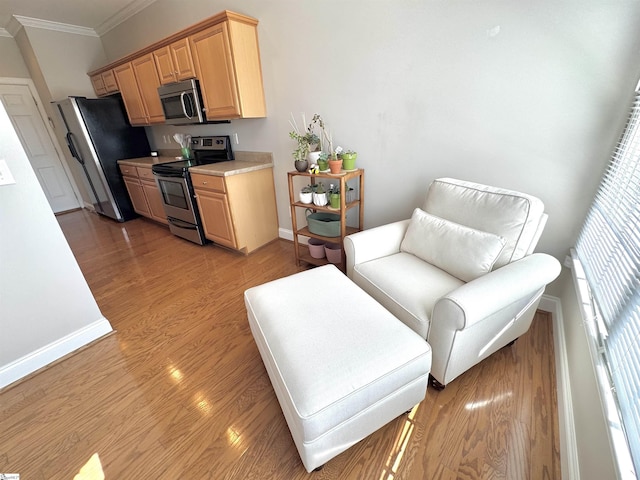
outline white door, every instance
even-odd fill
[[[53,144],[43,120],[32,96],[29,87],[25,85],[11,85],[1,84],[0,89],[0,98],[16,131],[34,171],[54,213],[62,212],[80,207],[69,179]]]

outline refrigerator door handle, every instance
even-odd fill
[[[74,141],[73,140],[73,135],[70,131],[66,134],[66,138],[67,144],[72,156],[82,165],[84,166],[85,165],[85,161],[84,161],[75,145]]]

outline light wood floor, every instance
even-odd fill
[[[62,215],[58,219],[101,309],[117,332],[0,393],[0,472],[20,473],[23,480],[71,480],[96,452],[108,480],[183,479],[371,479],[376,480],[421,479],[560,479],[560,466],[551,316],[539,312],[530,331],[512,346],[502,350],[451,383],[444,391],[427,390],[426,399],[407,416],[402,416],[327,463],[321,472],[305,473],[249,329],[242,294],[246,288],[295,272],[292,243],[280,240],[247,257],[210,245],[201,247],[171,236],[166,228],[140,218],[123,224],[82,211]],[[300,285],[301,295],[313,288],[309,285]]]

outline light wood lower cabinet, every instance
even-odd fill
[[[227,176],[217,176],[195,173],[190,173],[193,184],[206,238],[214,242],[243,252],[247,254],[278,238],[278,227],[272,167],[250,172]]]
[[[165,214],[161,195],[156,184],[150,167],[136,167],[128,165],[120,165],[120,169],[134,209],[138,214],[159,222],[168,225],[168,221]]]
[[[124,181],[135,212],[146,217],[150,217],[150,211],[143,188],[142,187],[138,178],[123,176]]]

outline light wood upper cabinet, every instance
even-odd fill
[[[106,90],[102,76],[102,74],[97,74],[90,77],[90,78],[93,88],[97,96],[102,96],[106,95]]]
[[[239,118],[264,117],[266,113],[256,25],[232,20],[228,20],[190,36],[191,50],[205,105],[206,116],[208,120]]]
[[[116,93],[119,89],[113,70],[109,70],[102,73],[102,78],[107,94]]]
[[[132,61],[116,67],[114,71],[129,118],[131,125],[145,125],[163,123],[165,119],[157,90],[160,84],[152,54],[148,54]]]
[[[97,96],[102,96],[117,92],[119,90],[118,86],[113,70],[106,70],[108,71],[94,75],[90,77],[94,90]]]
[[[114,71],[126,109],[131,125],[143,125],[148,124],[148,118],[138,86],[135,73],[131,61],[115,68]]]
[[[164,114],[157,89],[160,85],[155,63],[152,55],[150,54],[135,59],[131,62],[134,70],[143,103],[146,109],[149,124],[160,123],[164,123],[165,119]]]
[[[184,38],[154,51],[153,54],[157,69],[160,82],[165,84],[196,77],[195,69],[193,63],[188,38]]]
[[[120,89],[132,125],[147,125],[166,121],[156,88],[160,85],[196,77],[199,81],[207,120],[223,120],[235,118],[257,118],[266,116],[266,109],[257,32],[258,20],[226,10],[106,66],[88,73],[98,96],[108,94],[112,88]]]

